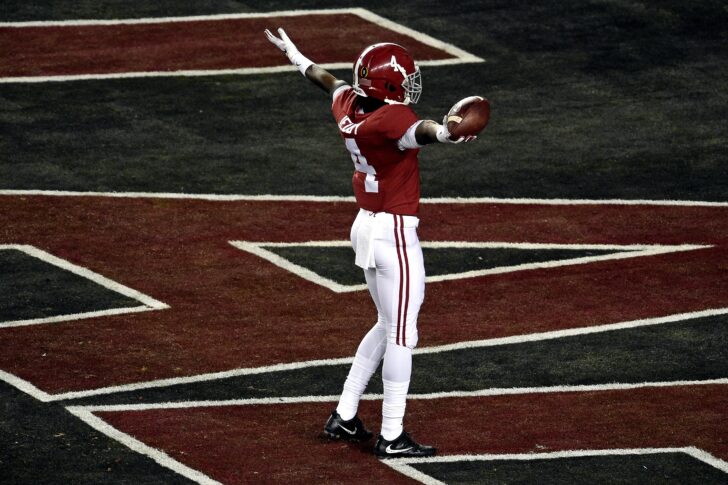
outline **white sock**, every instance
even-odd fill
[[[358,353],[355,358],[343,387],[343,391],[336,409],[343,420],[347,421],[353,418],[357,413],[359,401],[366,387],[371,376],[378,366],[379,361],[373,361],[362,358]]]
[[[367,334],[361,342],[343,387],[343,391],[336,409],[343,420],[349,420],[356,415],[360,399],[372,375],[377,368],[384,354],[386,346],[386,329],[381,325],[376,324]]]
[[[412,357],[412,349],[389,343],[385,352],[382,376],[384,391],[384,397],[382,407],[382,419],[381,434],[384,439],[390,441],[398,437],[403,432],[403,421],[406,405],[406,398],[410,381]]]

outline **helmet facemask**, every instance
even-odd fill
[[[402,84],[405,94],[404,104],[417,104],[422,93],[422,86],[420,69],[416,65],[414,72],[406,76]]]

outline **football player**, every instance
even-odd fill
[[[447,127],[432,120],[420,120],[410,106],[419,100],[422,90],[420,70],[407,50],[398,44],[380,43],[366,47],[357,58],[353,68],[353,83],[347,84],[302,55],[283,29],[278,29],[278,37],[266,29],[266,37],[284,53],[305,77],[332,96],[332,113],[354,165],[353,188],[359,211],[351,229],[351,241],[355,254],[355,264],[363,269],[368,288],[377,310],[377,322],[364,337],[358,348],[338,404],[325,425],[324,432],[330,438],[356,442],[368,440],[373,436],[357,416],[359,401],[373,373],[383,359],[382,378],[384,390],[381,430],[373,451],[379,457],[419,457],[435,455],[436,448],[417,443],[402,427],[412,365],[412,349],[417,345],[417,318],[424,297],[425,275],[422,253],[417,233],[420,192],[418,152],[425,145],[433,143],[457,143],[471,140],[476,137],[452,139]]]

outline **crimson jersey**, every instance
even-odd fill
[[[420,149],[409,149],[401,150],[398,146],[398,141],[419,118],[409,106],[401,104],[386,104],[372,112],[365,113],[357,106],[357,96],[349,85],[336,90],[331,110],[356,168],[352,180],[355,197],[360,208],[374,212],[386,212],[403,215],[418,215],[420,192],[419,170],[417,156]]]

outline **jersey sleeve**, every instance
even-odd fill
[[[382,113],[380,120],[380,131],[387,139],[398,140],[404,135],[411,126],[419,120],[414,111],[409,106],[398,104],[393,105],[389,105],[381,109]]]
[[[332,94],[332,105],[336,100],[337,98],[347,90],[352,89],[350,85],[347,84],[343,84],[334,90]]]
[[[338,123],[342,117],[348,113],[352,96],[355,96],[350,85],[342,85],[332,93],[332,103],[331,108],[333,116]]]
[[[410,126],[403,136],[398,140],[398,148],[402,151],[409,149],[418,149],[424,146],[418,143],[416,137],[416,131],[422,120],[419,120]]]

